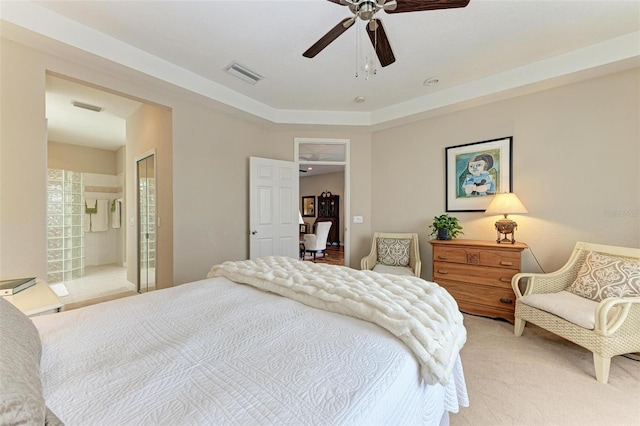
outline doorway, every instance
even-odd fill
[[[126,223],[121,223],[123,210],[113,211],[117,207],[124,207],[126,172],[126,120],[142,103],[83,81],[47,71],[45,77],[45,110],[47,126],[47,248],[60,250],[47,252],[47,282],[66,306],[91,303],[120,294],[131,294],[135,291],[134,279],[127,280],[126,261]]]
[[[156,221],[156,175],[155,150],[136,160],[137,190],[137,219],[138,227],[137,232],[138,246],[138,292],[145,293],[156,289],[156,250],[157,246]]]
[[[331,222],[336,224],[338,229],[338,245],[330,245],[329,249],[337,248],[340,256],[344,260],[339,264],[350,265],[350,231],[349,222],[350,212],[349,139],[309,138],[294,138],[294,155],[299,167],[300,197],[313,197],[316,203],[321,203],[325,196],[331,195],[339,205],[339,214],[335,217],[330,218]],[[315,209],[312,217],[303,213],[305,223],[310,226],[313,233],[313,223],[327,218],[318,217],[321,209]],[[313,182],[306,185],[305,182]]]

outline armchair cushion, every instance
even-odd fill
[[[578,273],[577,277],[570,286],[569,291],[575,294],[598,302],[611,297],[627,297],[640,296],[640,260],[608,255],[591,251],[587,256]]]
[[[400,266],[390,266],[377,263],[374,267],[372,271],[380,273],[387,273],[395,275],[401,275],[414,276],[414,272],[410,267]]]
[[[378,238],[377,243],[378,263],[387,266],[401,266],[405,267],[409,265],[410,257],[410,251],[411,239],[379,238]]]
[[[595,314],[598,302],[582,297],[567,291],[561,291],[557,293],[537,294],[526,295],[520,298],[520,302],[533,307],[553,314],[586,329],[594,329],[595,325]]]

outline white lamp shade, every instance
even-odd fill
[[[524,214],[529,212],[514,193],[502,193],[500,194],[496,194],[491,202],[485,211],[485,214],[489,215],[504,214],[502,215],[513,214]]]
[[[299,210],[299,224],[304,224],[304,222],[301,214]]]

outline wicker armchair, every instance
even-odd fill
[[[371,250],[369,254],[361,260],[361,270],[373,270],[378,272],[395,274],[400,275],[413,275],[420,278],[421,270],[421,261],[419,252],[418,233],[385,233],[375,232],[373,238]],[[409,253],[409,260],[407,266],[391,266],[381,265],[378,261],[378,239],[387,239],[410,240]]]
[[[593,355],[596,379],[603,384],[608,382],[611,357],[618,355],[640,351],[640,297],[610,297],[598,302],[564,291],[568,289],[574,281],[585,259],[590,252],[596,252],[610,256],[640,259],[640,249],[609,246],[582,242],[578,241],[568,262],[558,271],[546,274],[522,273],[515,275],[512,279],[512,286],[516,296],[514,334],[521,337],[527,321],[575,343],[591,351]],[[576,297],[579,304],[584,304],[593,321],[592,330],[569,321],[556,314],[558,309],[567,311],[567,306],[573,307],[573,300],[566,302],[556,303],[559,307],[554,314],[530,305],[531,297],[521,301],[524,296],[545,294],[544,298],[536,295],[537,300],[548,300],[547,295],[560,296],[569,298]],[[522,284],[523,293],[519,282],[526,279]]]

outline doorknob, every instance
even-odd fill
[[[254,230],[250,232],[252,233],[250,234],[254,235],[258,233],[258,231]]]

